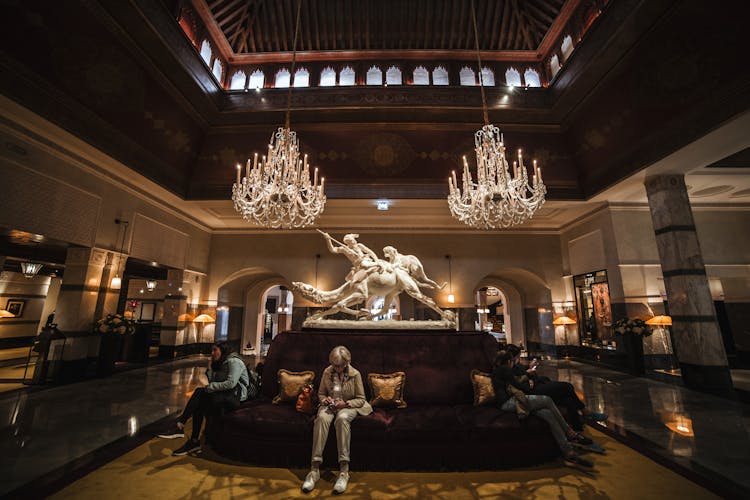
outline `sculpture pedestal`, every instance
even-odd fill
[[[403,330],[407,331],[428,330],[455,330],[456,326],[455,322],[444,320],[416,320],[412,321],[392,320],[339,320],[311,319],[307,318],[303,323],[303,328],[326,330]]]

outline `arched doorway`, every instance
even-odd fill
[[[261,316],[261,324],[263,331],[261,335],[260,351],[265,352],[273,339],[278,333],[291,329],[291,323],[294,299],[293,293],[284,285],[275,285],[266,289],[261,298],[263,305]]]
[[[260,354],[264,341],[264,323],[266,319],[266,300],[270,291],[277,287],[284,287],[288,290],[291,286],[282,275],[270,269],[262,267],[251,267],[237,271],[226,278],[218,288],[217,299],[219,308],[226,308],[228,312],[228,321],[227,340],[247,354]],[[291,304],[288,311],[291,317]],[[278,317],[275,318],[278,325]]]
[[[488,312],[477,313],[478,328],[486,330],[487,324],[491,325],[491,330],[499,334],[504,334],[505,343],[526,344],[524,321],[524,307],[521,294],[515,285],[498,277],[485,277],[475,289],[476,303],[478,310],[483,309]]]

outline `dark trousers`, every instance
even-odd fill
[[[534,387],[532,394],[537,395],[545,395],[550,397],[558,407],[566,409],[571,427],[578,432],[582,431],[584,422],[582,415],[578,412],[586,406],[578,397],[572,385],[567,382],[551,381],[544,383],[540,383]]]
[[[239,408],[240,404],[239,394],[234,390],[209,393],[202,387],[195,389],[195,390],[178,420],[184,424],[192,417],[193,422],[191,439],[195,440],[199,439],[204,417],[209,416],[226,414]]]

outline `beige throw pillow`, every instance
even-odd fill
[[[470,375],[474,390],[474,406],[480,406],[493,404],[496,402],[496,398],[490,374],[474,369]]]
[[[407,404],[404,398],[405,383],[406,377],[405,372],[396,372],[389,374],[382,374],[372,373],[368,374],[368,384],[369,382],[372,397],[370,401],[371,406],[375,407],[394,408],[406,408]]]
[[[279,394],[271,401],[275,404],[288,403],[292,403],[296,404],[298,396],[304,386],[313,383],[315,376],[314,371],[293,372],[283,369],[278,369]]]

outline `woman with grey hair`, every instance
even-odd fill
[[[367,415],[374,411],[366,399],[361,373],[351,365],[351,353],[345,346],[337,346],[332,349],[329,355],[330,365],[323,371],[318,392],[320,403],[314,424],[311,468],[302,485],[302,491],[306,493],[312,491],[320,477],[320,466],[322,462],[322,455],[332,420],[336,431],[340,472],[334,486],[334,493],[344,493],[349,482],[350,440],[351,422],[359,415]]]

